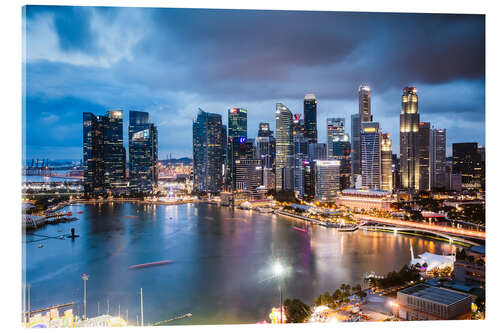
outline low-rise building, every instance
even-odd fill
[[[396,315],[403,320],[439,320],[462,319],[471,319],[471,310],[472,296],[468,294],[450,290],[425,284],[419,284],[397,292]]]
[[[454,276],[455,280],[464,283],[468,285],[485,285],[485,246],[474,246],[465,251],[467,257],[458,259],[454,264]]]
[[[336,205],[340,206],[344,206],[353,209],[368,209],[391,210],[391,204],[396,201],[392,197],[391,192],[382,190],[368,189],[369,190],[357,189],[344,189],[341,193],[336,200]]]

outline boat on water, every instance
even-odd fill
[[[43,246],[43,244],[39,244],[38,247],[38,248],[42,248]]]
[[[294,226],[293,228],[298,231],[299,231],[303,232],[308,233],[308,229],[305,229],[297,227]]]
[[[150,267],[162,265],[168,264],[174,262],[171,260],[163,260],[165,261],[160,261],[147,263],[135,265],[132,265],[127,268],[131,269],[138,269]]]

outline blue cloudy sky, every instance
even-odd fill
[[[448,132],[448,153],[452,142],[474,141],[485,144],[485,30],[484,15],[454,15],[218,10],[27,6],[24,15],[25,31],[25,152],[27,158],[80,159],[82,155],[82,111],[104,114],[106,110],[119,108],[126,111],[124,125],[128,126],[128,109],[149,111],[151,120],[158,125],[160,159],[171,153],[175,157],[192,156],[192,121],[199,107],[209,112],[221,113],[226,123],[228,107],[243,107],[249,110],[248,128],[250,137],[256,136],[258,123],[266,120],[274,130],[275,103],[282,102],[295,113],[302,112],[302,99],[306,93],[315,93],[318,100],[318,133],[320,142],[325,142],[327,117],[346,117],[349,132],[351,114],[357,112],[357,88],[362,83],[372,86],[372,111],[374,118],[393,139],[393,151],[399,153],[399,117],[402,88],[407,85],[418,86],[421,121],[430,121],[436,128],[446,128]]]

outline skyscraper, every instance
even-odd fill
[[[351,148],[352,181],[354,185],[358,177],[360,177],[362,173],[362,165],[361,161],[362,157],[361,132],[363,122],[369,122],[374,121],[371,112],[371,88],[366,85],[360,85],[358,89],[358,114],[351,115],[351,135],[352,139]]]
[[[430,148],[430,169],[431,189],[445,189],[446,163],[446,129],[431,129]]]
[[[332,160],[316,160],[315,163],[315,181],[316,179],[315,192],[316,192],[315,196],[318,200],[327,201],[333,201],[340,189],[339,175],[340,167],[340,161]]]
[[[381,149],[381,190],[392,191],[393,189],[393,168],[392,145],[392,141],[388,133],[384,133],[382,136]]]
[[[305,130],[304,119],[301,118],[301,114],[299,113],[293,115],[293,122],[292,131],[293,136],[296,136],[297,134],[301,134],[305,136]]]
[[[293,146],[292,123],[292,114],[288,108],[280,103],[276,103],[276,159],[275,163],[276,167],[276,190],[279,191],[287,188],[283,188],[284,182],[283,172],[285,167],[293,168]]]
[[[235,161],[235,191],[242,192],[246,192],[253,196],[257,196],[257,187],[263,185],[262,160],[258,159],[239,159]]]
[[[218,193],[222,191],[223,181],[224,149],[226,139],[225,134],[225,129],[222,123],[222,116],[218,114],[205,112],[200,108],[196,118],[193,122],[193,173],[194,177],[193,186],[195,191],[199,192]]]
[[[351,168],[352,178],[351,180],[352,184],[355,184],[357,179],[361,174],[361,138],[360,140],[361,126],[360,116],[358,112],[357,114],[351,114]]]
[[[103,118],[104,120],[104,154],[105,176],[105,182],[106,188],[110,189],[124,186],[125,174],[125,149],[123,145],[123,110],[112,110],[107,112],[107,116]]]
[[[227,141],[228,139],[227,147],[228,151],[227,156],[227,186],[230,190],[234,190],[235,184],[234,164],[236,160],[246,158],[248,152],[246,147],[247,141],[247,110],[240,108],[232,108],[228,110],[228,134]]]
[[[312,143],[317,143],[317,102],[316,98],[314,94],[306,94],[304,100],[304,115],[305,137]]]
[[[272,131],[269,128],[269,123],[259,123],[259,129],[258,136],[256,139],[256,158],[262,160],[263,180],[263,185],[268,189],[273,189],[275,182],[275,167],[276,145],[276,141]]]
[[[304,161],[308,160],[308,149],[309,143],[302,133],[296,134],[293,139],[294,139],[294,189],[300,198],[304,196],[304,175],[303,171],[304,167]]]
[[[361,160],[362,168],[362,186],[371,189],[381,189],[381,136],[380,127],[378,122],[363,122],[361,130],[361,146],[362,156]]]
[[[418,144],[417,142],[418,150],[419,181],[417,189],[426,191],[430,190],[430,135],[431,135],[429,122],[419,122],[418,127]]]
[[[84,193],[87,195],[91,195],[103,193],[105,189],[104,180],[104,175],[105,171],[104,164],[104,142],[103,127],[104,123],[101,116],[96,116],[88,112],[83,112],[83,155],[84,177]]]
[[[418,110],[418,99],[416,87],[406,87],[403,89],[402,104],[400,119],[400,170],[402,187],[408,189],[418,189],[419,185],[419,169],[418,146],[419,115]]]
[[[340,176],[340,184],[341,190],[351,187],[351,146],[348,135],[346,134],[340,136],[334,136],[332,143],[332,155],[327,159],[332,160],[340,160],[340,170],[339,168]]]
[[[158,154],[157,139],[157,131],[155,125],[149,122],[149,115],[147,112],[133,111],[129,111],[129,127],[128,131],[129,149],[129,170],[130,188],[133,192],[146,193],[152,192],[157,185],[158,176],[157,173],[157,158]]]
[[[334,140],[338,141],[339,138],[343,138],[345,134],[345,118],[327,118],[327,158],[332,160],[333,156],[333,142]]]

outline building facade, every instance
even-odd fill
[[[445,189],[446,165],[446,129],[431,129],[430,146],[430,177],[431,189],[435,190],[438,189]]]
[[[351,115],[351,170],[352,176],[351,183],[355,184],[358,177],[361,177],[361,137],[360,139],[361,132],[361,128],[360,126],[361,122],[359,113]]]
[[[234,164],[236,160],[246,158],[247,152],[247,110],[242,108],[230,108],[228,111],[227,142],[227,161],[226,165],[227,169],[226,176],[226,186],[228,190],[234,190],[235,184]]]
[[[420,120],[418,110],[418,99],[416,87],[405,87],[403,90],[401,111],[400,118],[400,164],[401,182],[402,188],[409,189],[418,189],[419,184],[419,173],[418,142],[418,133]]]
[[[126,156],[125,149],[123,145],[123,110],[110,110],[104,118],[104,154],[105,176],[105,184],[106,188],[111,190],[117,188],[121,188],[126,187],[125,181],[126,169]]]
[[[332,160],[316,160],[315,163],[315,199],[323,201],[333,201],[337,195],[340,190],[340,161]]]
[[[84,193],[91,196],[104,193],[105,189],[104,176],[105,171],[104,164],[104,142],[103,127],[104,123],[101,116],[96,116],[88,112],[83,112],[83,156],[84,178]]]
[[[285,189],[293,189],[293,184],[291,188],[287,188],[289,184],[284,187],[284,169],[288,167],[287,172],[288,174],[290,169],[293,170],[293,143],[292,120],[292,114],[286,106],[280,103],[276,103],[276,158],[275,163],[276,171],[275,169],[276,178],[275,187],[278,192]]]
[[[225,134],[225,130],[222,124],[222,116],[218,114],[205,112],[200,108],[197,117],[193,123],[193,188],[196,192],[219,193],[223,190],[223,185],[224,148],[226,139]]]
[[[419,177],[418,187],[416,189],[425,191],[429,191],[431,186],[430,177],[430,150],[431,128],[429,122],[419,122],[418,127],[418,155]]]
[[[235,185],[236,183],[235,192],[246,192],[253,197],[257,197],[257,188],[263,184],[262,160],[258,159],[244,159],[240,160],[235,160]]]
[[[390,137],[389,133],[382,134],[381,151],[381,189],[387,191],[392,191],[394,187],[393,184],[393,172],[392,149],[392,141]]]
[[[340,138],[344,138],[345,134],[345,118],[327,118],[327,159],[333,159],[333,141],[339,141]]]
[[[361,145],[362,157],[361,161],[362,185],[364,188],[375,189],[381,189],[381,136],[380,127],[378,122],[363,122],[361,130]]]
[[[340,184],[341,190],[351,187],[351,146],[348,135],[344,134],[343,136],[337,136],[333,139],[332,144],[332,152],[331,156],[329,156],[328,160],[336,160],[340,161]]]
[[[452,147],[453,153],[453,174],[461,174],[462,178],[462,188],[467,189],[479,189],[484,188],[484,162],[480,153],[478,150],[478,145],[474,142],[467,143],[453,143]]]
[[[303,134],[299,133],[294,136],[294,190],[296,194],[300,197],[304,197],[304,175],[303,171],[304,167],[304,161],[309,160],[308,149],[309,145],[309,141],[305,138]]]
[[[150,193],[156,188],[158,180],[158,171],[157,167],[158,161],[157,130],[153,123],[149,123],[149,115],[147,112],[133,111],[129,111],[129,118],[128,138],[129,142],[129,174],[130,190],[133,192],[146,193]]]
[[[317,143],[317,102],[316,98],[314,94],[306,94],[304,100],[304,117],[305,137],[312,143]]]

